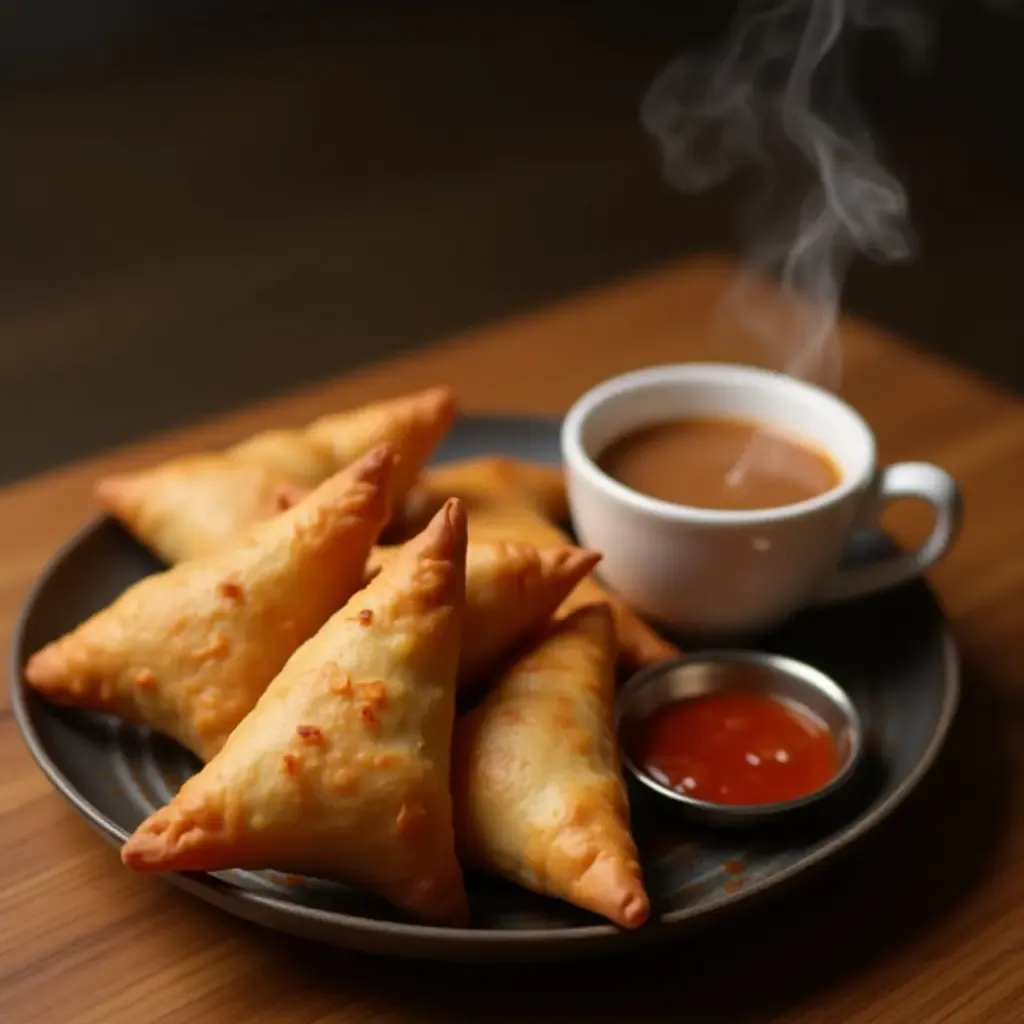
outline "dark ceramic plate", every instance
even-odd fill
[[[956,657],[940,610],[925,584],[914,584],[862,602],[804,614],[759,646],[800,658],[831,674],[849,693],[864,720],[869,754],[857,779],[803,819],[746,834],[706,832],[664,816],[664,807],[634,793],[634,827],[655,912],[650,925],[627,934],[584,912],[490,878],[468,878],[473,915],[471,928],[456,930],[419,926],[378,900],[339,885],[310,881],[295,885],[272,872],[168,875],[173,884],[241,917],[290,933],[361,950],[448,959],[485,960],[544,958],[593,952],[668,936],[744,904],[836,855],[892,812],[917,785],[939,751],[955,711],[958,689]],[[159,566],[109,518],[88,526],[57,555],[29,596],[13,645],[12,698],[15,715],[34,757],[55,786],[104,837],[118,845],[197,768],[197,762],[171,742],[110,720],[52,707],[24,688],[21,671],[26,656],[104,606],[131,583]],[[439,453],[438,462],[493,452],[558,463],[558,423],[544,420],[472,417],[459,421]],[[871,558],[886,546],[883,538],[868,535],[851,544],[850,559]]]

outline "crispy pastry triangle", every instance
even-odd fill
[[[366,556],[388,514],[388,487],[395,456],[388,446],[380,446],[317,488],[295,508],[256,527],[225,550],[145,578],[70,633],[37,652],[28,662],[24,673],[29,684],[52,701],[107,712],[171,736],[205,760],[214,755],[302,641],[308,639],[362,585]]]
[[[453,749],[452,778],[458,848],[464,864],[506,877],[534,891],[558,897],[607,917],[623,927],[634,928],[645,922],[650,910],[628,821],[629,812],[612,722],[615,656],[612,622],[607,605],[591,605],[553,625],[551,632],[500,679],[483,703],[457,721]]]
[[[613,613],[620,659],[631,669],[645,667],[678,656],[680,652],[633,612],[624,601],[604,588],[593,575],[589,575],[570,593],[558,612],[560,616],[586,604],[607,602]],[[476,507],[469,512],[469,534],[471,543],[510,539],[518,540],[540,547],[571,544],[568,536],[529,504],[509,502]]]
[[[196,454],[174,459],[138,473],[106,477],[97,482],[95,492],[99,502],[141,542],[170,565],[218,550],[247,528],[295,504],[308,490],[382,442],[393,445],[398,459],[392,478],[392,505],[397,508],[423,464],[453,422],[456,409],[453,395],[448,388],[436,388],[394,400],[375,403],[346,413],[325,417],[302,429],[277,430],[261,433],[225,451]]]
[[[458,501],[447,504],[418,538],[292,657],[218,755],[180,790],[171,803],[148,818],[122,848],[123,863],[138,871],[211,871],[232,868],[292,868],[358,885],[431,922],[456,924],[465,920],[468,905],[455,851],[449,788],[450,752],[461,617],[465,579],[465,518]]]
[[[601,559],[598,553],[565,544],[539,549],[529,544],[508,540],[470,544],[467,553],[465,609],[458,679],[459,690],[463,692],[485,684],[489,673],[497,673],[518,648],[545,627],[558,607],[572,590]],[[399,557],[402,547],[376,547],[371,555],[370,570],[374,571]]]

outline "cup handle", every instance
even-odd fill
[[[917,550],[902,552],[862,565],[840,570],[818,597],[816,603],[827,604],[864,596],[877,591],[897,586],[920,576],[949,549],[959,529],[962,516],[962,503],[960,491],[955,481],[947,472],[932,464],[919,462],[905,462],[884,468],[877,477],[872,494],[860,520],[868,524],[876,524],[884,505],[890,501],[906,497],[924,499],[934,509],[935,521],[931,533]]]

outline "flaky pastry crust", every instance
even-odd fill
[[[459,719],[455,729],[452,778],[458,848],[465,865],[505,877],[534,891],[562,899],[602,915],[625,928],[639,927],[650,915],[636,848],[629,830],[629,812],[612,719],[615,653],[612,620],[606,604],[582,607],[554,625],[546,637],[506,672],[479,706]]]
[[[24,672],[28,684],[53,702],[109,713],[170,736],[205,760],[215,754],[299,645],[310,637],[362,585],[367,555],[388,515],[389,478],[395,462],[391,448],[381,445],[320,486],[291,510],[258,525],[219,553],[183,563],[137,582],[106,608],[29,658]]]
[[[441,510],[424,532],[303,646],[298,649],[215,758],[182,787],[171,803],[148,818],[122,847],[122,862],[138,871],[215,871],[234,867],[296,870],[357,885],[431,923],[460,924],[466,920],[467,905],[461,870],[455,854],[450,793],[450,753],[465,576],[465,516],[455,500]]]

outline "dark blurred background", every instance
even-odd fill
[[[0,0],[0,461],[2,481],[306,383],[679,256],[734,246],[733,195],[679,196],[663,183],[654,146],[639,126],[638,107],[647,87],[673,54],[724,32],[732,5],[705,0],[676,3],[327,3],[256,0]],[[1019,244],[1024,226],[1021,4],[930,3],[935,38],[929,63],[910,73],[883,40],[869,43],[861,61],[860,87],[887,163],[908,187],[919,255],[907,266],[854,265],[844,296],[844,306],[1013,389],[1024,387]]]

